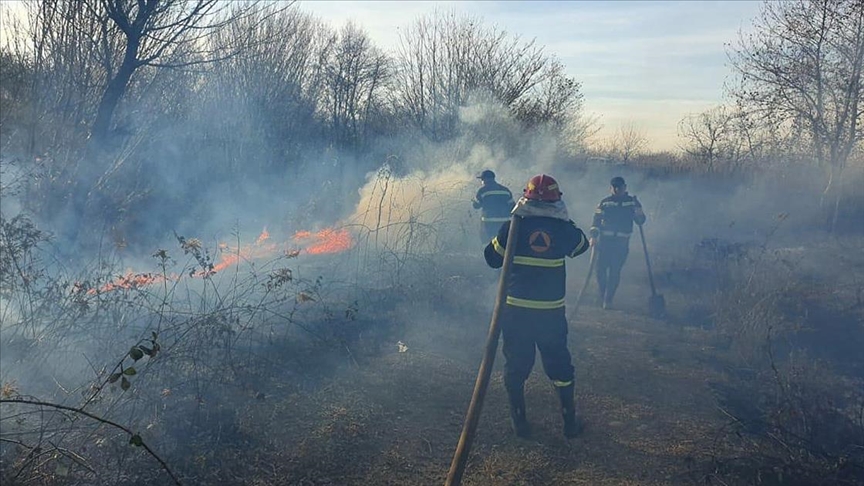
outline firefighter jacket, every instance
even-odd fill
[[[502,223],[510,220],[510,213],[514,205],[513,197],[511,191],[506,187],[493,181],[482,185],[478,190],[475,197],[472,201],[474,209],[482,209],[481,220],[487,223]]]
[[[625,193],[621,195],[612,195],[603,199],[596,208],[590,233],[591,237],[628,237],[632,234],[634,222],[640,225],[644,223],[646,219],[641,204],[635,196]]]
[[[564,307],[566,282],[565,257],[576,257],[590,248],[585,234],[566,215],[566,207],[562,214],[563,202],[553,203],[527,200],[522,197],[513,212],[522,217],[516,240],[516,245],[507,292],[506,305],[532,309],[558,309]],[[502,267],[510,225],[509,221],[500,228],[498,235],[486,246],[484,255],[488,265],[493,268]]]

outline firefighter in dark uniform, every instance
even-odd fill
[[[567,345],[568,325],[565,315],[565,257],[575,257],[585,252],[590,246],[584,233],[569,218],[556,181],[550,176],[544,174],[532,177],[512,213],[522,218],[516,239],[516,244],[505,305],[501,309],[500,321],[505,361],[505,386],[509,399],[513,429],[517,436],[526,437],[530,435],[530,427],[526,419],[524,385],[534,365],[536,349],[540,351],[543,368],[559,395],[564,421],[564,433],[567,438],[577,436],[581,429],[574,402],[574,369]],[[510,223],[506,222],[499,230],[496,237],[485,247],[485,259],[490,267],[498,268],[502,267]]]
[[[510,220],[510,212],[514,205],[512,193],[508,188],[495,181],[495,173],[490,170],[484,170],[476,177],[483,182],[472,201],[474,209],[481,209],[481,239],[483,244],[487,243],[496,236],[501,225]]]
[[[646,219],[641,204],[635,196],[628,194],[626,183],[622,177],[613,177],[610,182],[612,194],[601,201],[596,208],[590,233],[592,247],[596,244],[597,258],[596,276],[599,289],[599,300],[602,304],[603,309],[610,309],[620,281],[620,274],[629,253],[629,244],[634,222],[638,225],[643,225]]]

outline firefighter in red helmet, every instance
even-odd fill
[[[544,370],[559,395],[564,422],[564,433],[568,438],[577,436],[581,429],[574,403],[574,369],[567,345],[568,325],[565,315],[565,257],[575,257],[585,252],[590,246],[586,236],[569,217],[557,183],[550,175],[542,174],[533,177],[529,180],[520,199],[513,210],[513,214],[522,217],[515,243],[516,247],[507,291],[506,304],[501,310],[500,321],[505,361],[505,386],[509,399],[513,429],[517,436],[526,437],[530,435],[530,427],[526,418],[524,384],[534,365],[536,349],[539,349]],[[507,221],[485,249],[485,257],[489,266],[496,268],[502,267],[510,223]]]

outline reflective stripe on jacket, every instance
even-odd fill
[[[612,195],[605,198],[600,202],[595,210],[592,226],[590,230],[592,237],[598,236],[629,237],[633,230],[633,223],[640,224],[645,223],[645,216],[641,204],[636,197],[628,194],[618,195]]]
[[[485,222],[502,222],[509,221],[510,213],[514,205],[513,197],[511,191],[504,186],[495,182],[489,182],[479,188],[473,200],[474,207],[482,209],[481,220]]]
[[[508,286],[506,303],[512,306],[543,310],[563,308],[565,304],[565,292],[566,280],[565,257],[575,257],[585,252],[589,247],[585,234],[572,221],[546,217],[524,217],[521,222]],[[484,255],[489,266],[499,269],[502,265],[510,225],[508,221],[501,227],[497,236],[487,245]]]
[[[481,220],[484,222],[493,223],[502,223],[506,222],[510,220],[510,217],[490,217],[483,215],[485,216],[481,216]]]

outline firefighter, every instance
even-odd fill
[[[619,176],[610,179],[611,195],[603,199],[596,208],[590,233],[590,242],[593,247],[596,243],[597,259],[596,277],[599,289],[599,301],[604,309],[610,309],[620,281],[620,274],[629,253],[629,244],[634,222],[641,226],[647,220],[641,205],[636,196],[628,194],[626,182]]]
[[[514,205],[512,193],[508,188],[496,182],[494,172],[490,170],[484,170],[477,177],[482,184],[472,201],[474,209],[481,209],[481,239],[484,244],[497,235],[501,225],[509,220],[511,211]]]
[[[567,345],[568,325],[565,315],[565,257],[575,257],[585,252],[589,247],[588,239],[569,217],[556,181],[548,175],[543,174],[532,177],[512,213],[522,218],[516,240],[516,245],[505,305],[501,309],[500,321],[505,361],[505,386],[509,400],[513,430],[518,437],[530,436],[530,427],[526,418],[524,384],[534,365],[536,349],[539,349],[544,370],[559,395],[564,423],[564,435],[569,438],[577,436],[583,427],[577,416],[574,401],[574,369]],[[502,267],[510,221],[500,227],[497,234],[485,248],[485,258],[490,268]]]

